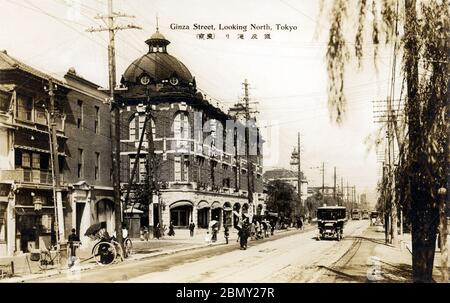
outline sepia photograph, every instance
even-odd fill
[[[170,288],[168,299],[211,301],[273,299],[279,303],[283,295],[276,285],[287,284],[294,288],[314,284],[449,283],[449,172],[450,4],[448,0],[188,0],[0,0],[0,284],[92,283],[157,284]]]

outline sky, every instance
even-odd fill
[[[367,137],[374,134],[379,126],[374,121],[373,100],[384,100],[387,95],[391,55],[389,49],[381,49],[377,62],[378,73],[373,66],[373,44],[364,43],[365,58],[362,69],[358,70],[355,62],[349,62],[346,77],[347,110],[342,125],[338,125],[331,119],[327,101],[327,77],[325,60],[328,19],[326,12],[319,17],[319,1],[267,0],[227,1],[205,0],[178,1],[174,0],[114,0],[115,10],[134,16],[134,18],[119,18],[117,23],[124,25],[132,23],[141,26],[142,30],[126,30],[118,32],[116,39],[117,72],[118,80],[130,63],[147,52],[145,41],[155,31],[157,18],[160,30],[171,43],[167,51],[184,63],[196,78],[198,87],[212,102],[225,110],[242,98],[244,78],[249,80],[252,106],[258,111],[257,118],[267,141],[264,160],[266,168],[277,167],[290,168],[290,155],[297,142],[297,133],[301,132],[302,168],[311,186],[322,186],[321,165],[325,165],[325,185],[333,186],[334,166],[337,173],[337,182],[356,186],[357,193],[367,193],[370,202],[375,202],[380,169],[376,151],[365,142]],[[107,49],[107,32],[87,33],[86,28],[103,26],[102,20],[93,17],[106,13],[106,0],[0,0],[0,49],[6,49],[11,56],[53,75],[62,75],[73,66],[79,75],[104,87],[108,86]],[[268,24],[273,30],[247,31],[243,39],[237,39],[238,30],[218,30],[219,25],[233,25]],[[216,30],[194,30],[194,24],[214,26]],[[214,33],[214,39],[198,40],[198,34]],[[349,22],[346,27],[352,42],[354,23]],[[292,26],[295,30],[276,30],[276,24]],[[190,26],[190,30],[172,29],[173,24]],[[351,16],[357,1],[353,0],[349,4]],[[263,39],[265,33],[270,33],[271,39]],[[258,39],[250,39],[256,32]]]

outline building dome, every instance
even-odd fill
[[[185,86],[195,87],[195,80],[185,65],[173,56],[167,53],[167,46],[171,43],[157,30],[146,42],[149,47],[148,53],[134,61],[125,71],[122,78],[122,83],[128,86],[131,85],[144,85],[149,79],[151,84],[166,84],[176,87],[176,86],[187,87]],[[142,77],[147,77],[145,81],[141,81]]]

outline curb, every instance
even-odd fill
[[[182,252],[210,247],[228,245],[224,242],[217,243],[203,244],[194,245],[177,249],[170,250],[151,253],[146,255],[142,253],[142,256],[133,256],[130,258],[126,259],[121,263],[115,263],[118,264],[122,264],[135,261],[140,261],[149,259],[160,256],[172,255],[178,253]],[[70,273],[70,269],[66,269],[58,270],[55,269],[44,273],[40,273],[32,274],[28,276],[20,277],[16,277],[0,280],[0,284],[3,283],[22,283],[42,278],[47,278],[52,277],[58,275]],[[101,267],[101,265],[95,264],[91,264],[78,268],[80,272],[89,270],[97,267]],[[282,235],[289,232],[300,231],[294,228],[289,230],[279,230],[277,234],[273,235]],[[306,232],[314,229],[314,226],[308,226],[301,230],[302,232]],[[271,241],[269,237],[266,241]]]

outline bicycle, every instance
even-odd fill
[[[49,250],[46,248],[42,249],[40,249],[39,252],[32,252],[30,256],[30,260],[33,261],[39,262],[38,265],[41,270],[47,270],[57,265],[60,265],[62,259],[61,254],[59,250]]]

